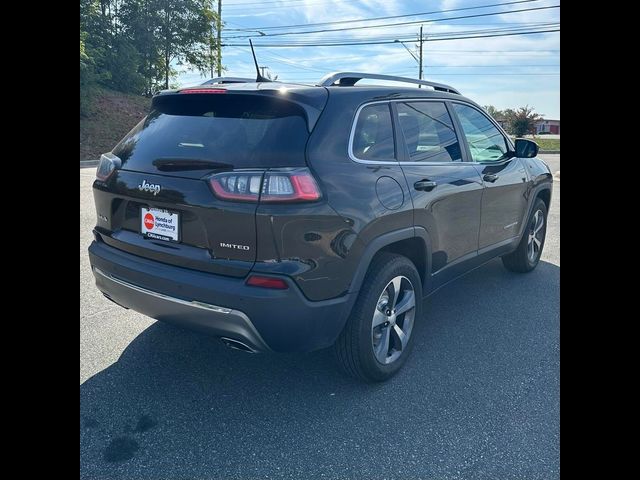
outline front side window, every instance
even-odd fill
[[[393,131],[389,104],[383,103],[365,106],[360,112],[355,129],[353,141],[353,153],[356,158],[366,160],[370,160],[387,161],[395,159],[395,151]]]
[[[494,162],[503,160],[509,158],[508,150],[508,145],[506,139],[487,117],[479,111],[466,105],[454,103],[454,109],[460,121],[464,135],[468,144],[473,162]]]
[[[397,104],[398,117],[408,151],[409,161],[414,162],[441,162],[462,161],[460,145],[454,129],[453,124],[445,105],[441,102],[410,102]]]

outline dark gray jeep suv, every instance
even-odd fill
[[[424,319],[421,300],[444,284],[499,255],[509,270],[525,273],[535,268],[542,252],[553,177],[545,163],[536,159],[537,145],[529,140],[511,140],[481,108],[448,85],[373,74],[333,73],[314,86],[273,82],[222,81],[158,94],[153,98],[151,112],[109,153],[102,156],[94,185],[97,222],[89,254],[98,289],[111,301],[154,318],[211,333],[232,347],[251,352],[308,351],[332,346],[347,373],[368,381],[384,381],[400,369],[413,345],[413,331]],[[422,84],[428,88],[354,85],[363,78]]]

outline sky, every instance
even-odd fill
[[[248,44],[248,37],[252,38],[260,66],[267,66],[271,75],[277,75],[280,81],[314,83],[328,73],[336,71],[370,72],[418,78],[418,63],[396,38],[417,55],[417,41],[421,24],[426,40],[423,44],[424,79],[450,85],[481,105],[493,105],[499,109],[512,108],[528,105],[549,119],[560,119],[560,34],[556,32],[465,39],[441,40],[450,36],[472,36],[510,33],[517,29],[521,31],[556,30],[560,28],[560,8],[539,8],[560,5],[560,0],[534,0],[505,5],[513,0],[222,0],[223,44],[232,44],[223,48],[224,76],[255,77],[255,69]],[[268,47],[269,43],[308,43],[327,42],[342,43],[357,41],[388,41],[392,43],[373,45]],[[182,86],[202,83],[208,76],[179,67],[178,83]],[[376,26],[372,28],[288,35],[268,36],[268,34],[342,28]],[[421,13],[438,12],[432,14],[363,22],[371,18]],[[485,14],[497,12],[501,14],[461,19],[456,17]],[[345,23],[313,26],[307,25],[335,21]],[[408,25],[392,25],[388,24],[419,21]],[[292,25],[304,25],[285,29],[272,28]],[[489,8],[470,8],[487,5],[497,5]],[[514,12],[534,8],[539,10]]]

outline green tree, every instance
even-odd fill
[[[81,0],[80,5],[80,114],[85,116],[89,112],[96,87],[99,83],[106,82],[110,77],[110,73],[105,65],[105,60],[108,50],[108,44],[106,40],[108,36],[108,25],[102,11],[106,10],[98,0]]]
[[[87,115],[90,105],[92,90],[92,88],[95,82],[94,73],[94,60],[87,54],[85,42],[87,36],[87,32],[80,31],[80,115]]]
[[[212,62],[211,36],[215,28],[217,14],[211,9],[211,0],[156,0],[157,7],[156,11],[159,22],[158,29],[156,34],[163,60],[162,70],[164,74],[165,88],[169,88],[169,80],[175,73],[171,66],[174,61],[181,65],[186,65],[199,70],[204,73],[210,69]]]
[[[216,63],[218,52],[215,44],[217,15],[213,10],[212,0],[126,0],[118,11],[124,34],[140,54],[140,65],[139,72],[145,79],[145,94],[153,94],[159,87],[170,88],[170,79],[176,75],[175,65],[185,65],[207,74]]]
[[[110,46],[110,28],[106,0],[81,0],[80,7],[80,29],[82,33],[84,42],[85,54],[91,59],[96,82],[104,82],[110,78],[110,73],[106,65],[107,58],[109,54]]]
[[[169,88],[171,79],[175,77],[175,65],[185,65],[190,69],[197,69],[206,74],[216,65],[218,56],[217,41],[217,14],[214,10],[214,0],[80,0],[81,60],[81,97],[88,98],[92,88],[99,84],[118,91],[151,95],[160,87]]]
[[[106,67],[110,73],[110,79],[105,82],[106,86],[118,91],[128,93],[141,94],[145,93],[145,80],[143,76],[139,71],[141,62],[140,55],[135,47],[125,38],[119,36],[113,38],[110,53],[106,62]]]
[[[503,114],[503,112],[492,105],[486,105],[483,107],[490,116],[495,119],[501,117]]]
[[[156,33],[160,22],[156,8],[157,0],[128,0],[121,7],[119,14],[123,34],[139,54],[139,62],[138,71],[144,80],[143,91],[145,95],[152,95],[160,86],[160,81],[163,75],[163,60],[160,51],[160,45]]]
[[[516,110],[509,109],[505,110],[504,114],[507,121],[509,132],[517,137],[522,137],[527,134],[531,134],[535,133],[535,127],[538,120],[542,119],[542,115],[534,112],[534,108],[527,105]]]

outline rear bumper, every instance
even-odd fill
[[[94,266],[93,270],[97,287],[110,299],[114,302],[157,319],[173,322],[177,321],[194,329],[204,330],[221,337],[239,339],[253,351],[266,351],[270,350],[249,319],[243,312],[202,302],[181,299],[143,288],[106,273]]]
[[[308,301],[289,277],[282,277],[290,285],[288,290],[274,290],[244,285],[244,279],[223,276],[174,266],[147,259],[118,250],[99,241],[94,241],[89,248],[90,261],[98,289],[116,303],[156,319],[180,325],[192,329],[242,342],[255,351],[309,351],[330,346],[340,333],[349,314],[356,294],[350,294],[334,299],[317,302]]]

